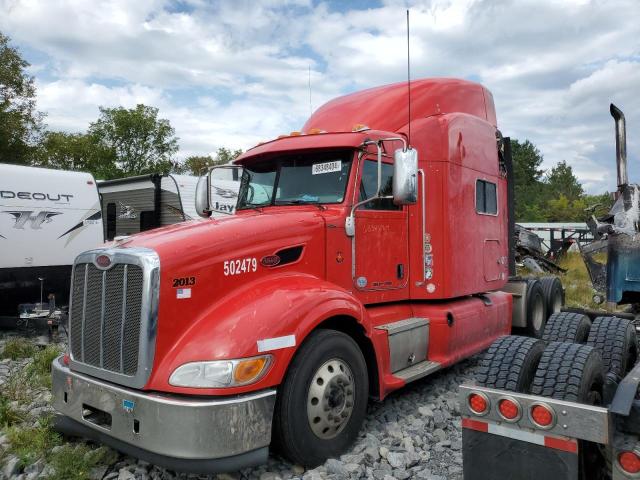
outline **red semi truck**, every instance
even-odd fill
[[[53,362],[53,386],[58,427],[65,432],[93,438],[150,461],[181,471],[208,472],[234,470],[266,461],[270,443],[292,461],[311,466],[344,451],[357,437],[370,398],[382,399],[396,389],[487,348],[497,337],[510,333],[513,324],[539,334],[547,316],[539,282],[508,282],[512,232],[509,144],[498,131],[492,94],[480,84],[454,79],[425,79],[411,83],[410,119],[407,102],[407,84],[394,84],[333,99],[314,113],[301,130],[252,148],[228,167],[241,169],[237,213],[227,218],[188,222],[125,238],[109,247],[80,254],[73,268],[68,354]],[[201,178],[196,200],[200,213],[209,215],[212,173]]]

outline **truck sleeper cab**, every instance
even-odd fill
[[[508,225],[506,170],[491,94],[477,83],[450,79],[427,79],[412,83],[412,118],[406,119],[405,84],[385,86],[339,98],[318,109],[299,133],[262,144],[246,152],[229,167],[241,170],[236,214],[203,222],[188,222],[133,236],[78,256],[73,269],[69,355],[53,361],[54,396],[61,430],[97,439],[163,466],[182,471],[209,472],[234,470],[266,461],[271,443],[293,462],[312,466],[343,452],[358,435],[369,397],[383,399],[388,393],[484,349],[511,329],[512,296],[499,291],[508,282]],[[202,178],[195,206],[202,215],[210,214],[211,174]]]

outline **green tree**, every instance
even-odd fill
[[[229,163],[243,153],[241,149],[233,150],[222,147],[217,150],[215,157],[210,155],[204,156],[191,156],[186,158],[184,162],[175,165],[174,170],[178,173],[188,173],[194,175],[200,175],[208,168],[217,165],[223,165]]]
[[[99,119],[89,125],[89,134],[97,144],[114,159],[117,170],[116,176],[127,176],[170,171],[174,164],[172,160],[178,149],[178,140],[168,120],[158,118],[158,108],[138,104],[134,109],[127,109],[123,107],[111,108],[101,107]]]
[[[584,222],[588,214],[585,210],[587,206],[585,199],[581,198],[571,200],[563,194],[560,194],[557,198],[551,199],[547,201],[546,217],[546,221],[551,222]]]
[[[597,195],[584,195],[583,199],[585,203],[585,210],[586,208],[585,216],[592,214],[599,218],[607,214],[610,210],[613,205],[614,201],[613,196],[608,193]]]
[[[0,161],[9,163],[28,164],[43,127],[42,123],[43,115],[36,111],[36,92],[33,78],[25,72],[30,63],[25,61],[14,47],[10,46],[8,37],[0,33]]]
[[[540,203],[544,193],[543,175],[544,171],[540,168],[543,158],[539,150],[527,139],[522,143],[515,139],[511,139],[511,146],[514,172],[515,214],[516,221],[541,221]]]
[[[553,198],[557,198],[561,195],[563,195],[573,202],[582,197],[584,193],[582,186],[574,174],[571,166],[566,163],[566,161],[561,161],[546,174],[545,179],[548,195]]]
[[[116,164],[116,158],[113,151],[103,146],[91,135],[79,133],[53,132],[46,132],[43,137],[33,161],[34,165],[48,168],[87,171],[93,174],[95,178],[102,179],[114,178],[120,174]]]

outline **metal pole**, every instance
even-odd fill
[[[43,284],[44,278],[42,277],[40,277],[38,278],[41,284],[40,301],[40,309],[44,308],[43,307]]]

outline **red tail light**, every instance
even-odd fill
[[[542,404],[534,404],[531,408],[530,412],[531,420],[538,426],[544,428],[550,428],[554,425],[555,421],[555,412],[551,408],[546,405]]]
[[[484,394],[478,393],[471,393],[468,397],[468,406],[472,412],[478,415],[483,415],[487,413],[489,408],[489,402],[487,398]]]
[[[501,416],[508,421],[514,421],[518,420],[521,415],[520,405],[514,400],[510,398],[502,398],[498,403],[498,409]]]
[[[640,472],[640,457],[634,452],[626,451],[622,452],[618,455],[618,461],[623,471],[630,474],[635,474]]]
[[[68,352],[65,352],[63,356],[62,361],[65,366],[69,366],[70,360],[70,356]]]

